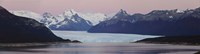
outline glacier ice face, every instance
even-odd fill
[[[88,33],[85,31],[53,31],[53,33],[60,37],[66,39],[64,38],[68,38],[74,40],[80,40],[82,42],[87,42],[85,43],[90,42],[132,42],[143,39],[148,38],[159,37],[157,36],[144,35],[130,34],[123,34],[109,33]]]

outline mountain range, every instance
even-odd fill
[[[112,16],[108,16],[104,14],[96,13],[98,14],[90,14],[92,13],[86,14],[80,13],[73,10],[64,11],[62,14],[55,16],[50,13],[47,12],[42,15],[34,13],[35,12],[21,11],[10,11],[14,14],[20,16],[29,17],[35,19],[44,24],[48,27],[53,30],[64,30],[83,31],[87,31],[93,33],[129,33],[134,34],[153,35],[172,36],[179,36],[186,35],[184,36],[193,35],[199,35],[200,33],[200,24],[199,26],[200,21],[199,10],[200,8],[195,8],[197,9],[189,9],[184,11],[176,10],[178,9],[170,10],[154,10],[146,14],[142,14],[138,13],[132,15],[126,12],[125,10],[121,9],[119,12]]]
[[[197,9],[189,9],[184,11],[180,11],[176,9],[174,10],[154,10],[149,13],[145,14],[143,14],[137,13],[132,15],[128,14],[125,10],[121,10],[115,15],[111,18],[100,23],[88,30],[88,32],[95,33],[128,33],[135,34],[152,35],[170,36],[193,36],[200,35],[200,8],[195,8]]]
[[[63,38],[58,37],[51,32],[52,31],[48,29],[44,24],[40,23],[37,21],[36,20],[25,17],[17,16],[13,14],[12,14],[4,8],[0,6],[0,26],[1,24],[0,29],[0,43],[27,43],[42,42],[63,42],[61,41],[67,42],[71,42],[71,41],[67,39],[68,40],[61,39]],[[77,40],[76,42],[78,42]]]
[[[9,11],[12,13],[18,16],[27,17],[32,18],[40,22],[41,23],[45,24],[47,27],[53,30],[65,30],[80,31],[85,31],[89,29],[93,26],[99,23],[108,17],[104,14],[98,13],[87,13],[85,14],[77,12],[76,11],[72,9],[72,10],[65,11],[61,14],[55,16],[48,12],[43,13],[45,14],[40,15],[40,14],[29,11]]]

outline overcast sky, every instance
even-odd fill
[[[10,10],[26,10],[36,12],[42,14],[44,12],[50,12],[54,14],[59,14],[63,12],[65,10],[74,9],[79,12],[83,12],[85,13],[89,12],[96,13],[96,12],[100,13],[104,13],[108,14],[109,13],[113,13],[117,12],[121,9],[127,10],[128,13],[147,13],[151,11],[151,10],[164,9],[180,9],[182,10],[187,9],[191,9],[195,8],[200,7],[200,0],[0,0],[0,5]]]

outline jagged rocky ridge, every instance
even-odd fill
[[[66,18],[62,21],[56,24],[50,25],[49,28],[51,28],[53,30],[67,30],[80,31],[84,31],[90,29],[91,27],[92,26],[90,21],[87,21],[82,18],[77,14],[74,15],[70,17],[72,18],[68,19],[70,18]]]
[[[24,17],[17,16],[12,14],[9,12],[4,8],[0,6],[0,26],[1,24],[0,29],[0,43],[26,43],[41,42],[58,42],[56,41],[72,42],[69,40],[65,40],[59,37],[58,37],[51,32],[51,30],[50,30],[44,25],[33,19],[28,18]]]
[[[171,36],[193,36],[200,35],[200,8],[195,8],[197,9],[194,9],[182,11],[181,12],[176,9],[177,10],[155,10],[147,14],[135,14],[131,15],[127,13],[123,10],[121,10],[114,16],[110,19],[102,22],[88,30],[88,32],[95,33],[128,33],[137,34],[150,35],[154,35]]]

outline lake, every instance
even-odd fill
[[[11,48],[0,48],[0,54],[192,54],[200,50],[200,47],[198,46],[193,46],[177,45],[161,44],[152,44],[136,43],[59,43],[55,44],[52,44],[36,46],[31,47]]]
[[[84,43],[32,43],[14,44],[0,44],[0,46],[16,46],[14,47],[0,47],[0,54],[193,54],[198,51],[200,51],[200,47],[198,46],[180,45],[161,44],[156,44],[138,43],[129,43],[132,42],[146,38],[150,38],[157,37],[159,36],[142,35],[132,34],[123,34],[105,33],[88,33],[84,31],[53,31],[56,35],[65,39],[79,40],[83,42]],[[23,46],[21,47],[15,47],[17,46]]]
[[[144,35],[130,34],[125,34],[111,33],[88,33],[85,31],[53,31],[54,33],[55,34],[60,37],[65,39],[78,40],[82,42],[92,43],[96,42],[94,43],[99,42],[132,42],[143,39],[148,38],[158,37],[159,36]]]

